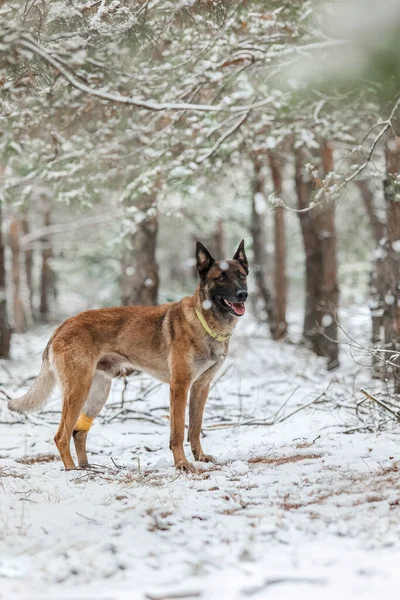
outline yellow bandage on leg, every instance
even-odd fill
[[[94,419],[82,413],[79,418],[74,428],[75,430],[82,431],[88,431],[90,428]]]

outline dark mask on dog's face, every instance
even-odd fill
[[[211,306],[234,317],[241,317],[245,312],[245,303],[248,297],[247,285],[248,263],[244,248],[244,241],[242,240],[232,260],[223,261],[225,260],[216,261],[211,255],[204,245],[198,242],[196,248],[196,262],[202,289],[205,299],[211,302]]]

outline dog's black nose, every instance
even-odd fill
[[[245,290],[239,290],[236,294],[236,296],[239,302],[244,302],[247,300],[248,296],[248,292]]]

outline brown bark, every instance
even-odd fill
[[[252,187],[251,230],[253,250],[253,270],[259,295],[263,303],[270,329],[272,334],[274,333],[274,319],[273,300],[268,283],[267,270],[268,259],[266,248],[266,233],[265,228],[264,215],[257,207],[256,194],[260,194],[264,195],[264,182],[261,163],[256,159],[254,162],[254,173]]]
[[[7,311],[6,281],[5,262],[4,249],[2,231],[2,214],[1,203],[0,206],[0,358],[9,358],[11,335],[12,330],[9,323]]]
[[[328,369],[338,366],[338,333],[337,318],[339,298],[339,291],[337,275],[337,258],[335,220],[335,204],[328,199],[316,216],[315,221],[322,259],[322,272],[318,310],[318,321],[320,333],[320,341],[323,351],[323,355],[328,358]],[[322,145],[322,162],[323,174],[325,178],[333,169],[333,148],[331,143],[324,141]]]
[[[305,338],[309,340],[315,353],[328,359],[328,370],[338,366],[337,317],[339,294],[337,275],[336,238],[334,217],[335,213],[333,204],[327,198],[322,207],[303,213],[299,213],[306,256],[306,307],[303,333]],[[299,207],[301,209],[307,208],[312,194],[313,185],[311,181],[304,181],[302,172],[303,162],[303,151],[299,150],[296,154],[296,185]],[[322,169],[324,176],[333,170],[333,150],[331,144],[324,141],[321,148],[321,157]]]
[[[212,248],[213,256],[219,260],[225,258],[224,245],[224,238],[223,221],[222,219],[218,219],[215,230],[213,232],[211,248]]]
[[[394,392],[400,394],[400,362],[399,358],[400,344],[400,203],[399,185],[397,178],[400,171],[400,137],[388,139],[385,147],[386,175],[383,185],[387,216],[387,239],[381,241],[378,247],[375,269],[371,279],[371,293],[372,297],[371,310],[373,329],[373,344],[375,348],[383,348],[386,352],[374,356],[373,364],[374,374],[386,378],[390,376],[394,379]]]
[[[122,305],[156,305],[158,301],[158,292],[159,284],[158,265],[156,259],[156,255],[158,224],[158,218],[155,206],[156,193],[149,196],[144,197],[138,207],[143,213],[143,219],[137,226],[137,231],[131,235],[129,240],[131,248],[125,252],[122,262],[121,293]]]
[[[16,220],[12,220],[9,229],[9,243],[12,255],[12,267],[13,299],[13,311],[14,329],[16,333],[24,333],[26,330],[26,317],[23,304],[21,297],[21,278],[20,255],[19,237],[20,229],[19,224]]]
[[[54,274],[50,264],[51,259],[53,256],[53,252],[50,243],[50,237],[46,236],[42,238],[43,247],[42,252],[42,262],[40,288],[40,299],[39,310],[42,320],[48,321],[50,308],[50,295],[53,290],[54,293]],[[44,226],[47,227],[51,225],[51,209],[46,207],[44,214]]]
[[[24,251],[25,257],[25,269],[26,281],[28,293],[28,298],[31,315],[33,316],[34,307],[33,303],[33,250],[32,249],[28,249]],[[27,215],[24,215],[21,222],[22,231],[24,235],[30,233],[29,222]]]
[[[321,270],[321,258],[318,249],[318,241],[315,235],[311,211],[299,213],[300,224],[302,232],[305,255],[305,311],[303,329],[303,337],[309,341],[314,350],[318,354],[318,347],[316,340],[318,334],[317,327],[318,320],[317,307],[318,303],[316,293],[318,282],[319,274]],[[306,162],[303,149],[298,149],[295,154],[295,184],[298,202],[298,208],[302,210],[307,208],[309,204],[313,190],[313,185],[310,177],[303,173],[303,167]]]
[[[274,244],[275,248],[274,261],[275,300],[274,303],[274,320],[273,335],[274,339],[280,339],[286,335],[287,331],[286,311],[287,303],[286,253],[285,224],[285,219],[284,208],[281,206],[276,206],[274,212]],[[275,153],[269,151],[269,160],[275,195],[281,199],[283,189],[282,186],[282,177],[280,161]]]
[[[384,238],[385,234],[385,225],[379,218],[377,214],[375,205],[374,201],[374,197],[367,180],[360,180],[355,182],[360,191],[361,195],[369,220],[374,239],[377,244]]]

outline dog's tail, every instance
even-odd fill
[[[51,368],[49,360],[49,343],[43,355],[41,370],[28,392],[21,397],[13,399],[8,402],[8,407],[11,411],[20,412],[29,412],[37,410],[45,404],[53,389],[56,383],[55,376]]]

